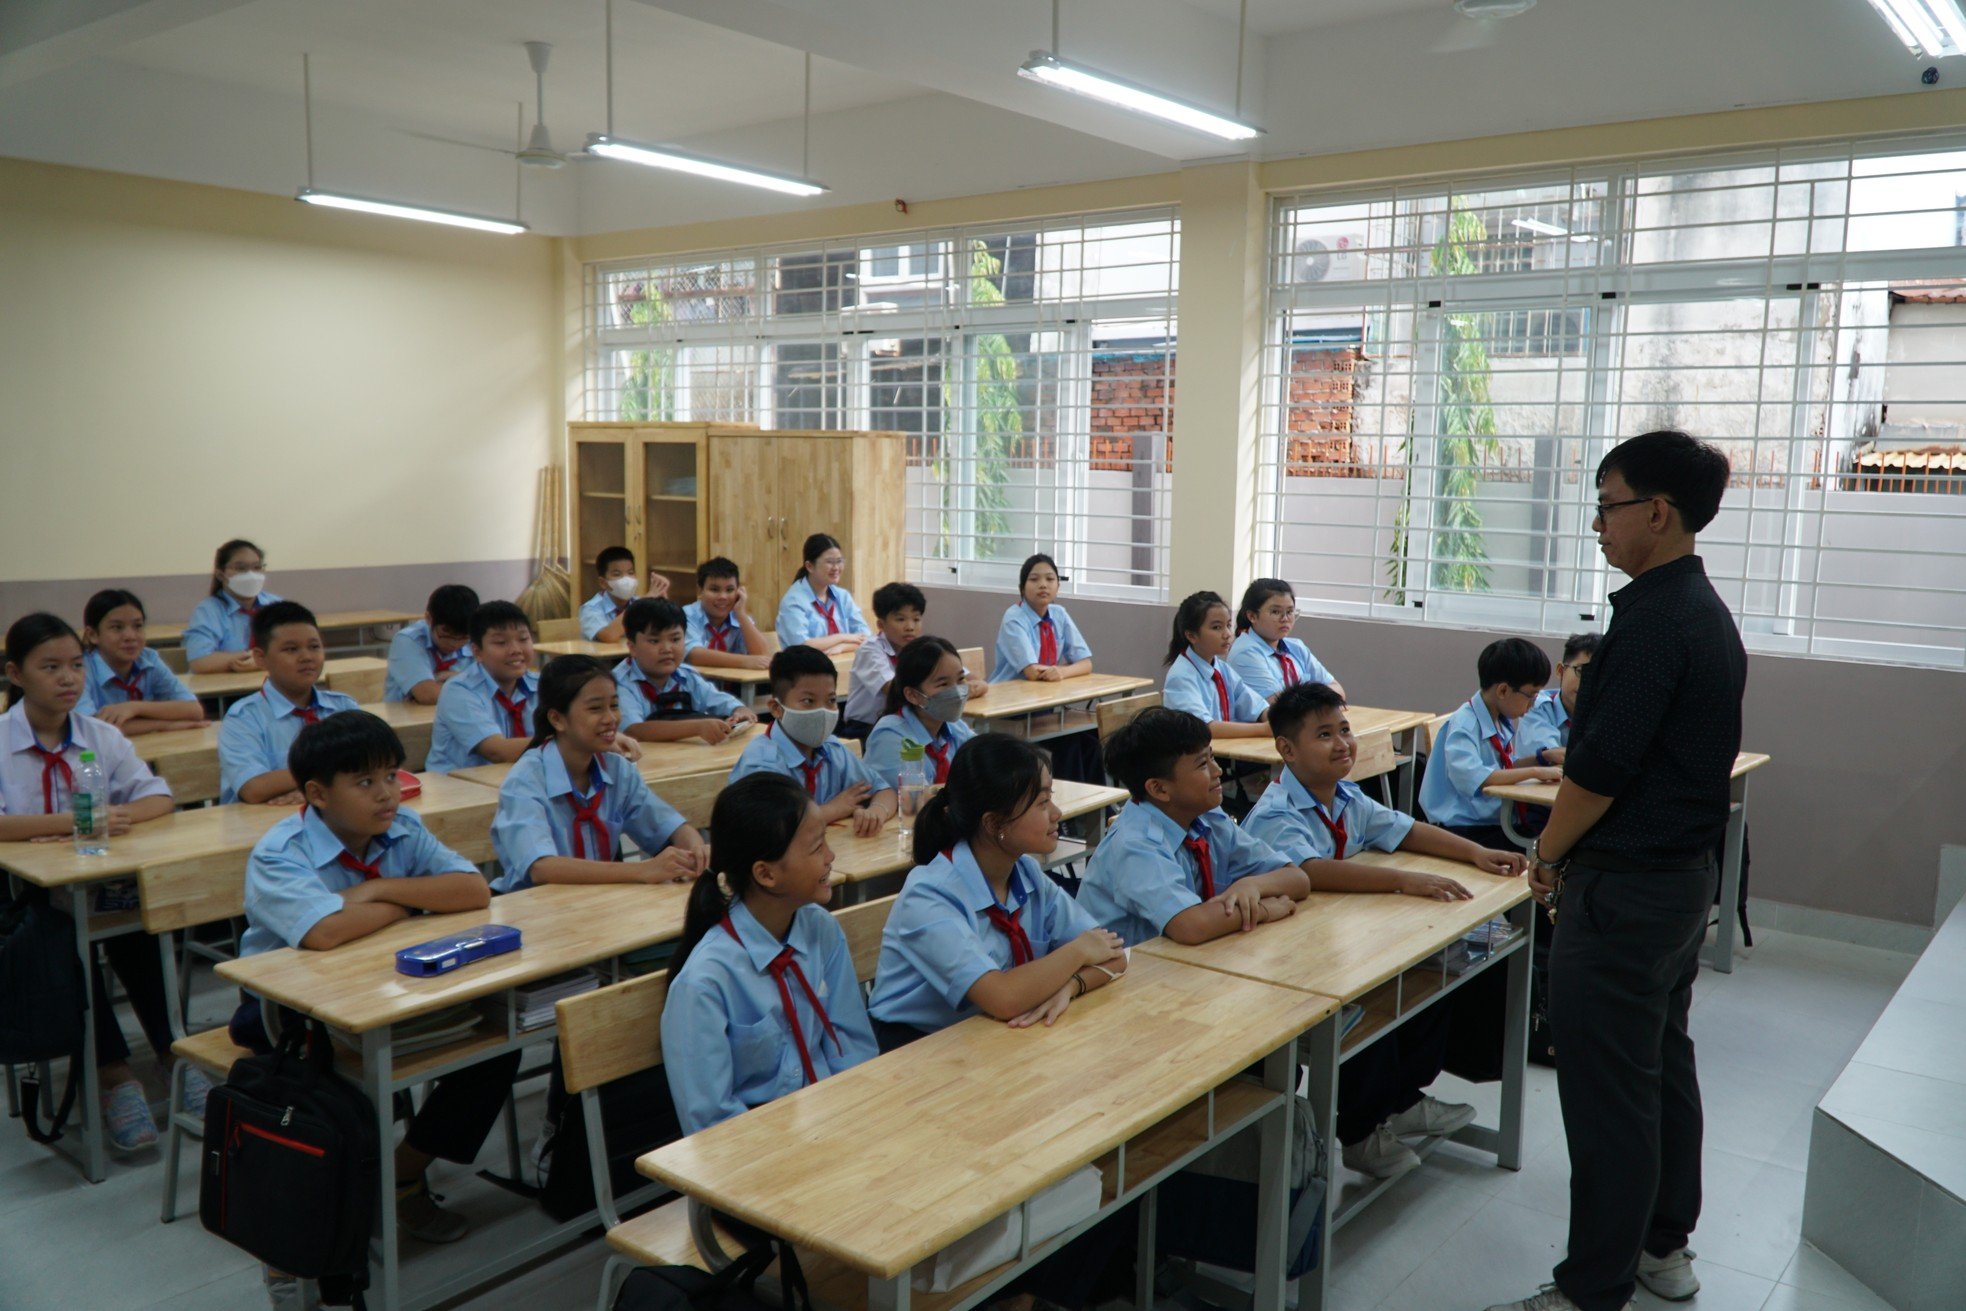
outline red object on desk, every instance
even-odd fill
[[[419,778],[409,771],[398,769],[395,774],[400,787],[400,800],[413,799],[421,795],[421,783]]]

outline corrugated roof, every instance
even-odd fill
[[[1904,303],[1933,304],[1966,304],[1966,280],[1938,280],[1894,282],[1890,284],[1890,292],[1893,300]]]

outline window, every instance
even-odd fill
[[[1012,591],[1018,564],[1036,550],[1057,556],[1070,594],[1159,601],[1166,593],[1179,233],[1175,215],[1165,210],[905,234],[884,244],[773,248],[700,256],[664,264],[594,265],[587,271],[589,340],[585,411],[589,418],[712,419],[787,429],[868,428],[903,432],[907,439],[906,552],[910,577],[933,583]]]
[[[1959,196],[1966,191],[1966,141],[1921,139],[1819,146],[1754,155],[1600,165],[1546,177],[1439,179],[1357,194],[1311,193],[1277,198],[1273,212],[1257,543],[1259,568],[1296,581],[1303,607],[1325,613],[1559,634],[1608,623],[1607,594],[1625,580],[1604,567],[1589,525],[1596,463],[1617,440],[1656,427],[1682,427],[1726,450],[1735,474],[1719,518],[1701,536],[1707,567],[1755,650],[1966,666],[1966,280]]]

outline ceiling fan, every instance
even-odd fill
[[[536,80],[536,108],[535,121],[523,145],[516,149],[422,132],[405,128],[395,129],[406,135],[442,143],[495,152],[516,159],[521,166],[550,170],[562,167],[571,158],[585,158],[584,152],[562,153],[555,148],[543,119],[543,86],[552,48],[549,42],[531,40],[524,43],[528,61]]]
[[[1454,0],[1453,7],[1459,20],[1444,28],[1429,53],[1446,54],[1482,49],[1495,43],[1502,34],[1502,23],[1506,20],[1519,16],[1535,6],[1537,0]]]

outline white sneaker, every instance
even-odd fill
[[[1475,1107],[1467,1104],[1448,1103],[1429,1095],[1411,1107],[1391,1118],[1386,1124],[1395,1135],[1402,1137],[1415,1136],[1448,1136],[1473,1123],[1476,1117]]]
[[[1641,1250],[1637,1268],[1637,1278],[1649,1291],[1663,1299],[1676,1302],[1691,1299],[1700,1291],[1700,1283],[1692,1268],[1692,1261],[1696,1254],[1688,1248],[1683,1248],[1664,1257],[1656,1257]]]
[[[1513,1302],[1493,1305],[1486,1311],[1580,1311],[1576,1304],[1553,1283],[1544,1285],[1535,1295]],[[1626,1302],[1624,1311],[1636,1311],[1636,1298]]]
[[[1389,1123],[1378,1126],[1368,1138],[1343,1147],[1342,1160],[1345,1167],[1355,1172],[1383,1179],[1396,1178],[1421,1165],[1420,1157],[1393,1133]]]

